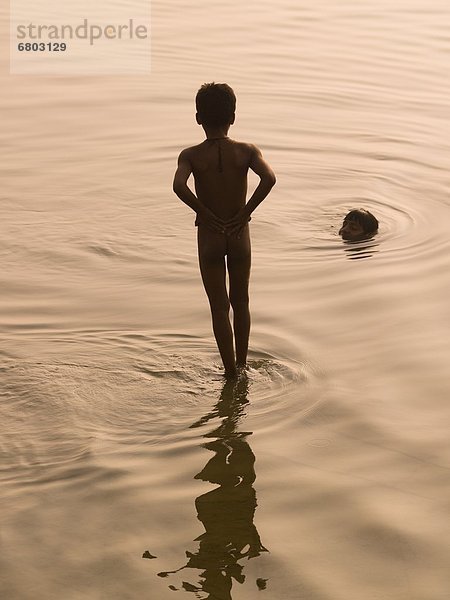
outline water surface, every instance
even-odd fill
[[[0,596],[16,600],[162,599],[193,594],[198,598],[322,600],[447,600],[450,587],[448,343],[449,251],[449,9],[445,2],[324,1],[311,5],[288,2],[193,2],[152,2],[152,74],[147,77],[39,77],[7,75],[7,51],[2,53],[1,265],[0,463],[2,532]],[[253,262],[251,301],[253,324],[248,375],[235,386],[224,385],[197,266],[193,213],[172,194],[171,184],[178,151],[203,139],[194,119],[194,95],[204,81],[228,81],[238,96],[237,120],[229,135],[258,144],[277,174],[277,185],[252,218]],[[344,244],[336,234],[346,210],[360,205],[372,211],[380,221],[380,232],[369,243]]]

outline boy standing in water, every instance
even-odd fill
[[[250,324],[248,291],[251,261],[251,250],[249,228],[250,215],[269,193],[276,180],[273,171],[263,158],[260,150],[252,144],[235,141],[228,137],[228,131],[235,119],[236,96],[227,84],[208,83],[201,86],[196,96],[196,121],[204,128],[206,139],[200,144],[187,148],[180,153],[172,188],[179,198],[196,212],[196,218],[199,262],[202,279],[210,304],[214,334],[224,366],[226,378],[236,378],[239,369],[246,365]],[[260,178],[260,183],[246,204],[247,174],[250,167]],[[229,317],[230,302],[233,309],[234,338],[236,347],[236,356],[234,351],[233,332]],[[192,172],[194,178],[196,195],[188,188],[187,181]],[[229,294],[226,285],[226,270],[229,274]]]

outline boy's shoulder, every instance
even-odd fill
[[[200,143],[195,145],[184,148],[180,153],[180,157],[184,155],[187,159],[190,155],[194,154],[199,151],[203,144],[204,143]]]
[[[255,152],[259,151],[258,147],[254,144],[248,142],[244,142],[235,140],[230,140],[240,150],[246,151],[251,154]]]
[[[180,152],[180,158],[188,159],[197,155],[201,153],[208,148],[208,142],[213,140],[204,139],[201,143],[188,147],[184,149]],[[229,142],[238,150],[246,152],[250,155],[256,152],[259,152],[259,148],[254,144],[251,143],[238,141],[227,137],[228,142]]]

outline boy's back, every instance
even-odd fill
[[[247,190],[247,176],[254,152],[254,145],[235,141],[227,137],[207,139],[198,145],[186,149],[183,153],[191,165],[197,198],[218,217],[226,221],[232,218],[245,206]],[[202,221],[198,218],[197,223]]]

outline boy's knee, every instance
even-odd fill
[[[210,305],[211,311],[213,315],[219,315],[222,313],[228,313],[230,309],[230,301],[227,299],[210,299]]]
[[[248,307],[249,302],[249,298],[248,294],[242,295],[244,294],[240,293],[235,295],[231,294],[230,297],[231,305],[234,311],[239,310],[246,310]]]

